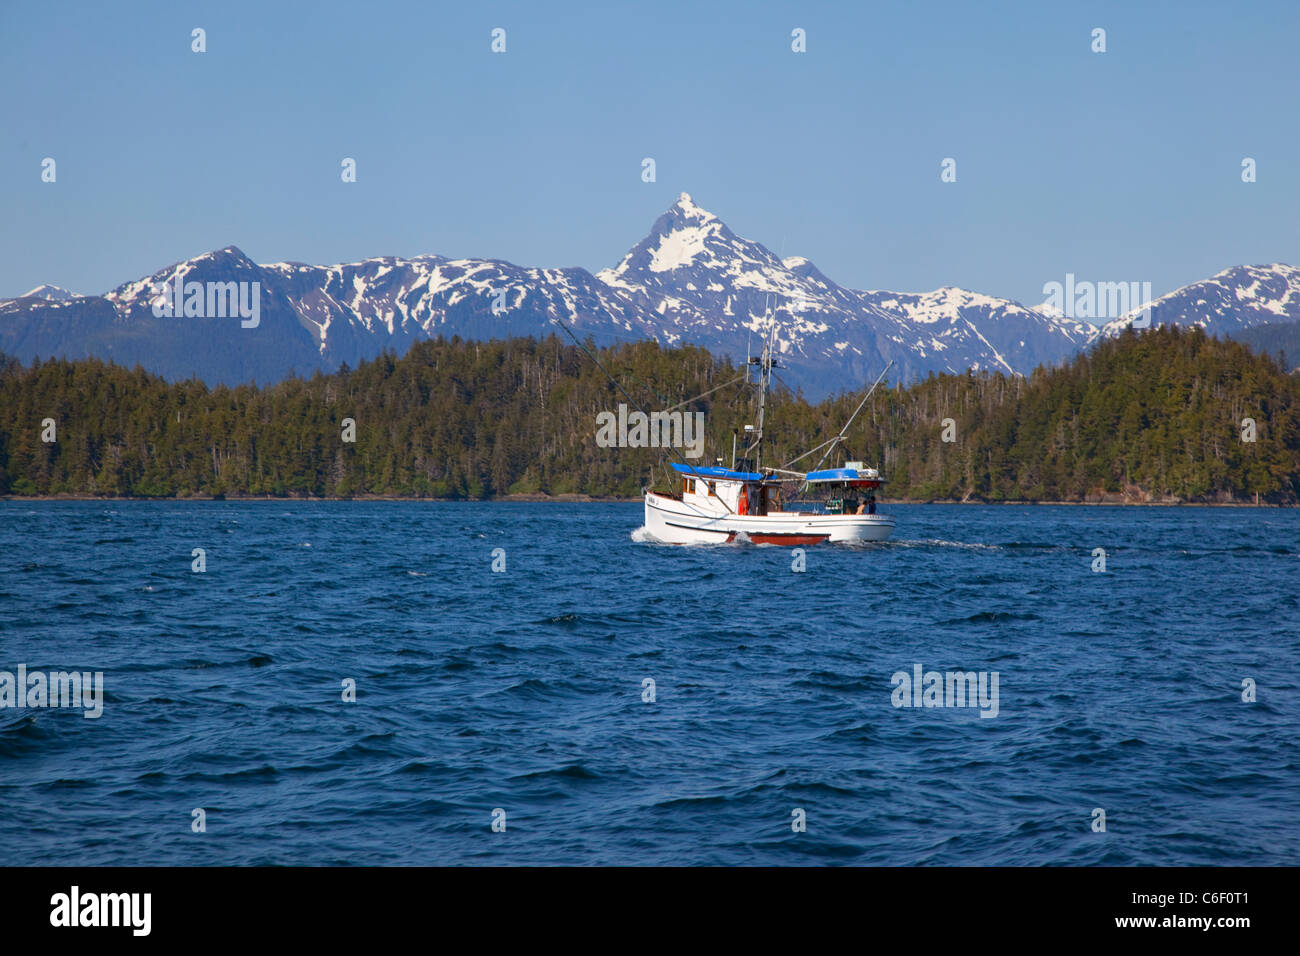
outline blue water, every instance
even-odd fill
[[[807,571],[795,574],[789,549],[740,545],[679,549],[634,541],[640,505],[602,504],[8,502],[0,502],[0,669],[104,671],[105,703],[99,720],[69,709],[0,710],[0,840],[6,864],[1295,864],[1300,861],[1300,694],[1300,510],[895,506],[897,541],[859,548],[807,548]],[[999,672],[998,716],[984,719],[975,708],[895,708],[891,674],[929,669]],[[191,571],[191,549],[206,548],[206,573]],[[206,833],[191,831],[193,808],[206,809]],[[1107,573],[1091,571],[1096,547],[1107,549]],[[505,548],[506,571],[492,572],[492,549]],[[1256,681],[1258,701],[1242,702],[1244,678]],[[1106,810],[1106,832],[1092,832],[1094,807]],[[356,703],[341,700],[345,678],[357,681]],[[795,807],[806,812],[806,833],[791,830]],[[493,809],[505,810],[505,832],[492,831]],[[655,702],[642,701],[644,678],[655,680]]]

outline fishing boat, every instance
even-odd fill
[[[762,354],[747,358],[742,379],[758,388],[757,423],[744,425],[747,444],[742,456],[737,456],[737,436],[733,434],[731,467],[692,464],[670,441],[663,445],[681,460],[669,463],[680,483],[679,491],[644,490],[645,530],[656,541],[673,544],[710,544],[736,542],[800,546],[829,542],[875,542],[888,540],[895,526],[894,517],[876,512],[876,493],[886,481],[877,469],[865,467],[862,461],[848,461],[840,468],[822,469],[829,456],[840,448],[851,425],[894,363],[888,363],[837,435],[778,467],[763,467],[766,400],[774,370],[782,367],[774,357],[776,326],[769,306]],[[654,422],[664,413],[649,416],[566,323],[555,315],[551,321],[562,328],[580,349],[645,419]],[[822,457],[812,471],[792,471],[789,467],[824,449]],[[675,407],[679,408],[733,383],[728,381]],[[750,383],[751,368],[757,367],[757,382]]]
[[[889,538],[896,524],[893,516],[875,512],[874,493],[884,482],[875,469],[863,468],[861,462],[850,462],[840,468],[805,473],[806,484],[821,495],[810,495],[808,500],[782,502],[781,489],[785,481],[773,472],[750,472],[718,467],[693,467],[672,461],[671,466],[682,478],[681,494],[645,493],[645,525],[647,533],[660,542],[684,544],[743,542],[800,546],[829,542],[883,541]]]
[[[669,464],[680,480],[679,490],[669,493],[644,491],[645,531],[659,542],[678,544],[701,544],[745,541],[757,544],[801,546],[823,543],[885,541],[896,526],[893,516],[876,512],[876,493],[886,481],[875,468],[866,468],[861,461],[847,461],[842,467],[826,469],[821,467],[843,441],[850,425],[893,363],[888,364],[838,435],[785,464],[787,468],[762,467],[766,398],[774,368],[782,367],[773,359],[773,336],[767,336],[761,356],[750,358],[745,367],[747,385],[750,366],[757,366],[759,398],[757,424],[744,426],[748,445],[739,459],[734,436],[731,466],[697,466],[684,459]],[[787,467],[825,448],[822,459],[812,471],[798,472]]]

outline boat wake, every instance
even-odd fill
[[[643,525],[630,533],[631,540],[638,543],[678,547],[700,548],[745,547],[765,548],[783,546],[770,544],[764,542],[754,543],[745,532],[739,532],[732,541],[669,542],[656,537]]]
[[[951,548],[980,551],[1001,551],[1006,549],[1001,545],[959,542],[940,539],[918,539],[914,540],[897,540],[880,543],[887,547],[894,548]]]
[[[660,544],[664,543],[652,535],[645,526],[641,526],[632,531],[630,535],[632,541],[639,543]]]

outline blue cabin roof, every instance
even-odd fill
[[[879,475],[869,476],[857,469],[843,468],[814,471],[807,473],[805,477],[809,483],[826,482],[861,481],[884,481]]]
[[[733,471],[719,466],[696,466],[692,467],[676,462],[669,462],[670,466],[678,472],[687,475],[718,479],[726,479],[744,481],[762,481],[764,476],[758,473]]]

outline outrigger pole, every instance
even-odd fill
[[[894,363],[891,359],[877,379],[873,384],[837,436],[825,443],[831,446],[823,455],[815,468],[810,471],[815,471],[821,470],[821,466],[844,438],[847,431],[859,413]],[[795,496],[802,494],[809,484],[806,478]],[[820,445],[799,457],[804,457],[821,447]],[[787,464],[792,464],[800,459],[797,458]]]
[[[692,403],[721,389],[736,383],[747,377],[746,375],[741,375],[733,379],[696,396],[664,409],[665,412],[670,412]]]
[[[650,416],[630,395],[580,340],[569,326],[557,316],[553,316],[552,321],[561,326],[583,353],[587,355],[592,361],[633,406],[650,420]],[[696,478],[707,482],[707,477],[699,473],[695,468],[675,446],[670,444],[666,446],[677,456]],[[732,509],[719,497],[717,500],[731,513]]]

